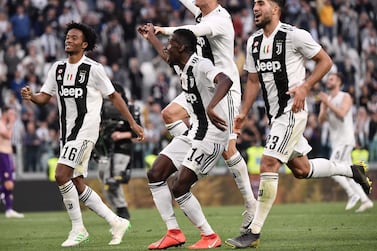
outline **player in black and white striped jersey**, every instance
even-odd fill
[[[84,183],[84,179],[87,175],[88,163],[92,150],[98,138],[99,132],[100,115],[103,98],[107,96],[130,124],[141,141],[143,137],[143,129],[136,123],[119,93],[116,92],[102,65],[86,57],[84,52],[94,49],[96,41],[96,33],[87,25],[73,22],[67,25],[65,36],[65,51],[68,55],[68,59],[59,61],[53,64],[39,93],[33,94],[28,86],[23,88],[21,92],[23,99],[28,100],[40,105],[46,104],[53,95],[57,95],[60,123],[60,139],[61,151],[56,170],[55,177],[72,224],[72,229],[69,234],[68,239],[62,243],[63,247],[75,246],[88,239],[89,235],[83,223],[79,202],[80,200],[88,207],[106,220],[111,226],[113,238],[108,245],[116,245],[120,243],[125,232],[130,226],[130,222],[119,217],[106,206],[96,192]]]
[[[318,158],[309,160],[306,154],[312,149],[303,135],[306,126],[308,113],[306,106],[306,97],[309,91],[330,69],[333,61],[307,31],[279,22],[284,6],[284,0],[255,0],[253,8],[256,26],[260,29],[249,38],[247,44],[246,62],[244,68],[249,73],[240,114],[235,119],[235,130],[241,130],[243,123],[261,88],[267,114],[270,120],[270,128],[260,165],[260,181],[257,204],[257,209],[253,220],[245,234],[228,240],[224,242],[234,248],[257,247],[259,243],[260,233],[276,197],[278,185],[278,171],[283,163],[289,167],[296,178],[317,178],[338,175],[353,177],[363,188],[366,193],[370,193],[371,183],[365,175],[365,167],[360,165],[344,166],[326,159]],[[309,76],[306,76],[304,61],[309,59],[315,61],[315,67]]]
[[[195,196],[191,193],[191,188],[199,178],[207,175],[214,166],[227,146],[229,135],[229,117],[227,111],[226,95],[232,84],[231,79],[212,63],[209,59],[201,57],[196,54],[196,36],[188,29],[177,29],[170,38],[167,48],[158,40],[154,33],[154,28],[152,24],[147,24],[138,28],[139,33],[150,42],[164,60],[172,66],[177,66],[182,88],[184,94],[191,125],[189,130],[181,135],[174,137],[170,144],[163,149],[147,174],[150,188],[155,204],[168,230],[164,237],[148,246],[150,250],[164,249],[185,244],[186,239],[178,224],[172,203],[172,196],[166,180],[178,170],[172,189],[176,201],[189,219],[200,231],[201,239],[188,249],[209,248],[221,247],[221,239],[214,231],[206,219],[199,203]]]
[[[241,234],[246,231],[253,217],[255,209],[256,201],[253,193],[251,187],[246,163],[236,147],[237,134],[233,132],[233,119],[239,112],[241,100],[241,88],[239,72],[234,60],[234,46],[235,34],[231,17],[227,10],[220,5],[217,0],[179,0],[195,17],[197,24],[193,25],[186,25],[175,27],[155,27],[157,33],[171,35],[173,31],[179,28],[190,29],[197,37],[197,54],[211,60],[215,66],[223,70],[232,80],[233,84],[227,96],[228,107],[227,107],[230,118],[229,130],[230,129],[229,147],[222,155],[228,168],[232,174],[244,200],[245,208],[243,215],[243,220],[240,229]],[[182,94],[179,94],[162,112],[163,118],[170,133],[175,136],[180,134],[187,130],[187,126],[182,121],[183,118],[187,117],[186,104]]]

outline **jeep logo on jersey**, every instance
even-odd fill
[[[83,94],[83,90],[82,88],[72,87],[66,87],[62,86],[59,92],[59,94],[61,97],[68,98],[82,98]]]
[[[281,65],[279,61],[263,61],[257,60],[256,68],[258,72],[264,73],[271,72],[277,72],[281,70]]]
[[[85,82],[85,77],[87,72],[85,71],[80,71],[79,74],[79,78],[78,82],[82,84],[83,83]]]

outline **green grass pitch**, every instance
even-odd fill
[[[344,211],[345,202],[337,202],[335,203],[319,203],[275,205],[272,209],[262,232],[260,245],[258,250],[290,250],[347,251],[362,251],[377,250],[377,202],[373,209],[363,213],[357,214],[352,211]],[[65,240],[70,229],[70,223],[66,212],[52,212],[26,213],[25,219],[5,219],[4,214],[0,215],[0,251],[26,251],[33,250],[37,251],[64,250],[147,250],[148,245],[162,237],[166,229],[156,209],[132,209],[131,214],[132,229],[125,236],[122,243],[118,246],[108,246],[107,244],[111,238],[108,225],[104,220],[88,210],[83,211],[84,222],[90,235],[90,240],[78,247],[70,248],[60,248],[60,244]],[[225,206],[221,207],[207,207],[203,209],[208,220],[214,229],[223,239],[223,246],[215,250],[231,250],[224,242],[227,238],[234,237],[238,234],[242,210],[242,206]],[[180,248],[172,248],[168,250],[186,250],[188,246],[195,242],[199,239],[199,232],[177,208],[176,214],[187,239],[186,244]]]

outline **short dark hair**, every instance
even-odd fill
[[[274,2],[279,6],[281,10],[283,10],[285,5],[285,0],[269,0],[273,2]]]
[[[336,76],[337,76],[337,77],[340,81],[342,85],[343,83],[344,77],[342,73],[338,72],[334,72],[336,73],[332,73]]]
[[[89,26],[85,24],[81,23],[72,22],[68,24],[65,32],[65,38],[70,29],[76,29],[81,30],[84,36],[84,41],[88,43],[88,45],[85,49],[85,51],[90,51],[94,49],[96,45],[97,35],[95,31]]]
[[[9,107],[11,106],[4,105],[1,107],[1,112],[4,113],[13,108]]]
[[[184,45],[186,49],[185,49],[186,51],[191,53],[196,52],[197,41],[197,37],[195,35],[191,30],[185,29],[178,29],[174,31],[175,38],[179,41],[178,42]]]

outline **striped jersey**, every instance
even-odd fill
[[[327,110],[329,126],[330,139],[331,145],[335,148],[338,146],[345,146],[343,145],[355,146],[354,126],[353,121],[352,109],[350,108],[346,114],[343,119],[336,116],[336,114],[329,109]],[[332,98],[329,95],[329,102],[335,106],[339,108],[342,104],[343,99],[346,93],[341,90],[336,96]]]
[[[304,83],[306,74],[305,65],[305,60],[313,57],[320,51],[321,47],[312,37],[307,31],[291,26],[291,25],[279,22],[278,26],[269,37],[265,36],[262,29],[258,30],[248,39],[247,47],[246,61],[243,69],[251,73],[257,73],[258,75],[263,97],[265,102],[266,112],[270,120],[278,117],[284,113],[291,110],[293,102],[293,96],[286,94],[288,90],[300,85]]]
[[[220,130],[214,126],[208,117],[206,111],[207,107],[211,100],[215,91],[215,87],[214,78],[222,71],[213,65],[211,61],[205,58],[201,57],[194,53],[190,58],[183,69],[180,74],[181,85],[188,105],[188,109],[190,117],[190,128],[188,132],[188,136],[190,139],[199,140],[224,144],[228,143],[229,132]],[[227,107],[226,99],[224,97],[217,105],[214,111],[228,123],[229,121],[226,107]]]
[[[198,55],[210,59],[216,67],[220,68],[226,75],[228,75],[233,82],[233,84],[230,90],[239,93],[241,96],[241,89],[239,73],[236,65],[234,61],[234,46],[235,34],[233,24],[230,15],[226,9],[219,5],[218,7],[203,17],[199,8],[195,6],[191,9],[196,11],[194,13],[197,26],[203,23],[209,24],[212,34],[203,36],[197,38],[197,51]]]
[[[54,63],[48,73],[47,78],[40,91],[52,95],[57,95],[58,106],[60,118],[60,135],[63,146],[67,141],[78,140],[88,140],[96,143],[99,133],[100,113],[104,96],[112,94],[115,90],[110,80],[106,74],[103,66],[99,63],[93,60],[83,56],[77,64],[70,64],[67,59]]]

